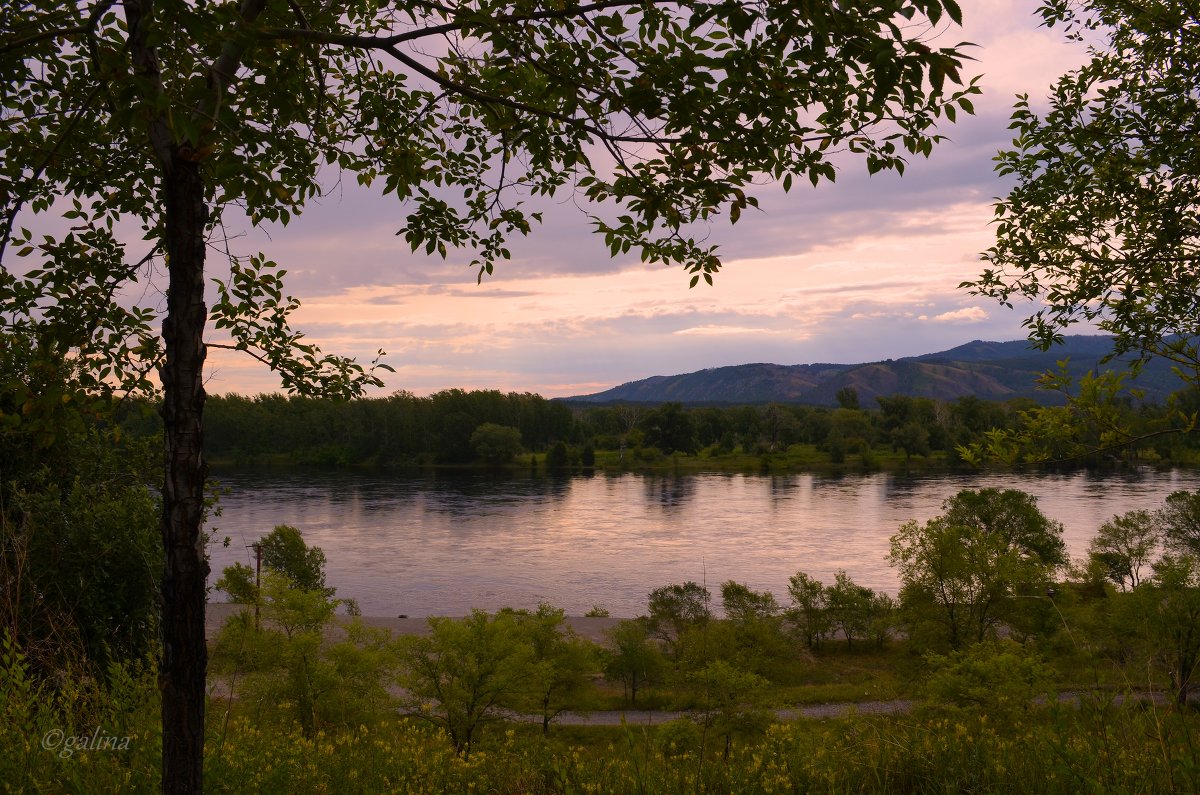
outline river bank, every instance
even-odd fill
[[[388,630],[394,636],[428,634],[427,618],[402,616],[362,616],[361,620],[368,626]],[[568,616],[566,622],[578,635],[596,643],[606,643],[606,632],[622,619],[602,617]],[[252,609],[244,605],[216,602],[210,602],[206,609],[206,639],[211,641],[230,616],[241,610]],[[351,618],[338,614],[329,630],[336,637],[341,628]]]

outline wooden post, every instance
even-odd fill
[[[261,541],[251,544],[254,550],[256,563],[255,570],[255,630],[257,633],[260,629],[261,582],[262,545]]]

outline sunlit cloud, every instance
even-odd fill
[[[949,311],[930,317],[926,315],[920,315],[918,319],[944,323],[975,323],[987,320],[989,316],[986,310],[979,306],[973,306],[955,310]]]
[[[761,328],[712,325],[685,328],[677,330],[671,333],[679,335],[716,336],[769,334],[774,333],[770,330]]]

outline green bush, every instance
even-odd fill
[[[979,643],[967,649],[944,656],[930,653],[925,655],[925,662],[930,672],[923,688],[927,708],[938,710],[949,708],[958,710],[972,709],[995,718],[1002,718],[1031,708],[1039,698],[1044,701],[1051,693],[1052,677],[1050,670],[1035,652],[1010,640]]]
[[[687,718],[678,718],[663,723],[655,729],[655,739],[660,753],[665,757],[674,757],[697,754],[701,747],[701,731],[697,723]]]

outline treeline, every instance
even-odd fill
[[[535,394],[452,389],[421,398],[401,391],[387,397],[343,402],[309,397],[222,395],[207,399],[205,450],[217,462],[251,464],[278,461],[299,464],[374,466],[411,466],[482,463],[502,465],[521,455],[549,455],[549,465],[593,464],[596,450],[614,452],[603,462],[635,467],[672,455],[721,460],[739,456],[778,456],[805,446],[808,462],[851,463],[869,466],[889,461],[934,460],[950,465],[962,463],[961,450],[986,444],[998,432],[1040,434],[1046,424],[1072,422],[1087,434],[1088,423],[1068,416],[1079,409],[1040,406],[1025,398],[996,403],[969,396],[950,401],[899,395],[877,398],[874,406],[861,405],[853,388],[840,391],[838,408],[778,404],[687,408],[676,402],[653,406],[628,404],[589,406],[550,400]],[[1177,395],[1167,407],[1114,403],[1104,406],[1105,415],[1129,443],[1114,450],[1104,428],[1094,428],[1094,439],[1074,438],[1074,447],[1101,451],[1078,459],[1086,465],[1123,461],[1196,463],[1200,446],[1195,434],[1161,432],[1200,405],[1196,390]],[[126,428],[145,435],[156,432],[157,417],[148,410],[127,415]]]

